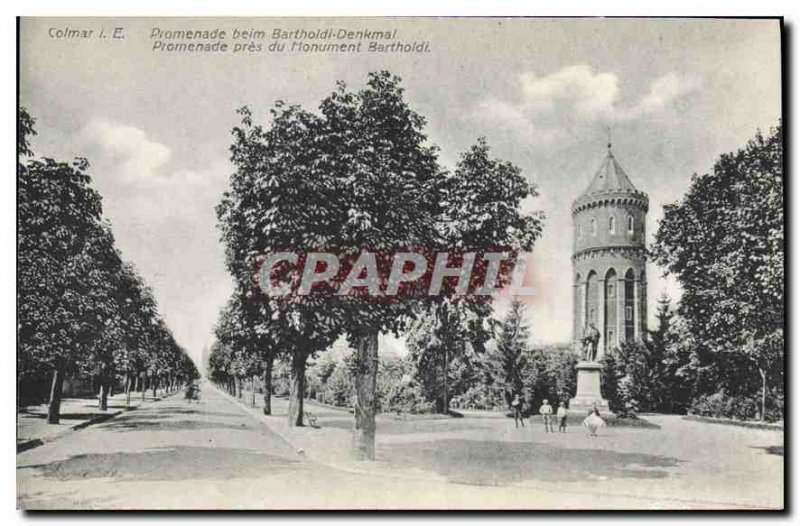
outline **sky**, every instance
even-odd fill
[[[649,194],[648,239],[656,232],[663,205],[679,199],[687,190],[692,174],[709,172],[719,154],[737,149],[756,133],[776,125],[781,115],[780,31],[777,20],[443,18],[439,19],[60,19],[22,19],[20,39],[19,99],[36,119],[35,154],[64,160],[85,156],[124,258],[133,262],[155,293],[160,309],[180,344],[196,359],[213,340],[213,325],[233,286],[226,270],[214,211],[232,171],[229,160],[230,130],[237,123],[236,109],[247,104],[258,122],[268,123],[269,109],[279,99],[313,109],[342,80],[355,89],[363,85],[368,72],[385,68],[401,77],[409,105],[426,118],[428,139],[441,148],[440,161],[449,168],[481,136],[486,137],[494,155],[517,165],[538,188],[540,196],[523,204],[527,210],[542,210],[546,215],[545,230],[533,253],[534,296],[527,299],[532,338],[539,343],[569,342],[572,324],[571,203],[587,187],[605,155],[609,127],[615,156],[636,187]],[[273,29],[304,29],[396,30],[398,42],[429,42],[428,53],[274,53],[266,51]],[[265,30],[262,52],[197,53],[153,51],[153,29],[170,30]],[[656,298],[664,292],[677,300],[681,290],[658,266],[648,264],[649,312],[652,321]],[[54,38],[66,28],[93,31],[90,38]],[[403,342],[386,336],[381,343],[390,350],[403,352]],[[118,26],[125,38],[109,38]]]

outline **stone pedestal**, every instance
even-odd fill
[[[570,400],[569,407],[569,412],[579,414],[586,415],[595,405],[601,414],[611,414],[608,406],[608,402],[602,398],[600,386],[601,365],[596,362],[582,361],[577,364],[577,387],[575,397]]]

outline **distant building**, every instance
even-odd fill
[[[587,326],[592,323],[600,333],[597,355],[598,360],[621,343],[639,339],[646,327],[647,289],[646,266],[645,229],[649,200],[647,194],[636,189],[614,156],[609,142],[607,155],[588,188],[573,203],[572,210],[574,230],[573,256],[574,301],[573,308],[573,341],[578,345]]]

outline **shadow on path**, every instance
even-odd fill
[[[241,413],[224,412],[204,410],[199,406],[195,409],[186,407],[176,406],[158,408],[154,408],[150,411],[154,414],[181,415],[195,415],[212,416],[233,417],[237,417],[241,418]]]
[[[784,446],[780,446],[776,445],[777,446],[749,446],[755,449],[762,449],[768,454],[784,457]]]
[[[220,423],[198,420],[159,420],[167,417],[156,416],[149,419],[144,418],[140,420],[130,418],[130,419],[119,420],[97,426],[98,429],[123,432],[128,431],[177,431],[215,429],[244,430],[252,430],[254,426],[245,423],[235,424]]]
[[[60,413],[59,417],[60,421],[71,420],[89,420],[106,416],[109,416],[113,411],[110,410],[105,412],[100,411],[94,412],[72,413]],[[43,420],[47,418],[47,414],[21,413],[19,418],[26,418],[39,419]]]
[[[34,469],[43,476],[66,481],[99,478],[151,480],[229,479],[238,478],[254,478],[300,468],[300,462],[277,456],[260,453],[244,449],[233,449],[179,446],[179,447],[153,449],[140,452],[121,452],[106,454],[86,454],[76,455],[64,460],[43,464],[21,466],[17,469]]]
[[[469,484],[496,486],[509,485],[525,480],[535,480],[545,482],[603,480],[627,477],[644,479],[663,478],[669,476],[669,472],[659,468],[675,468],[679,462],[677,458],[635,453],[626,453],[596,449],[574,449],[560,448],[538,443],[520,443],[496,441],[476,441],[451,439],[389,446],[379,451],[380,458],[409,467],[435,472],[454,482]]]

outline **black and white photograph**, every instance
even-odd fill
[[[288,510],[785,511],[785,455],[787,302],[784,169],[785,20],[775,17],[193,17],[17,17],[16,340],[16,507],[21,510]]]

